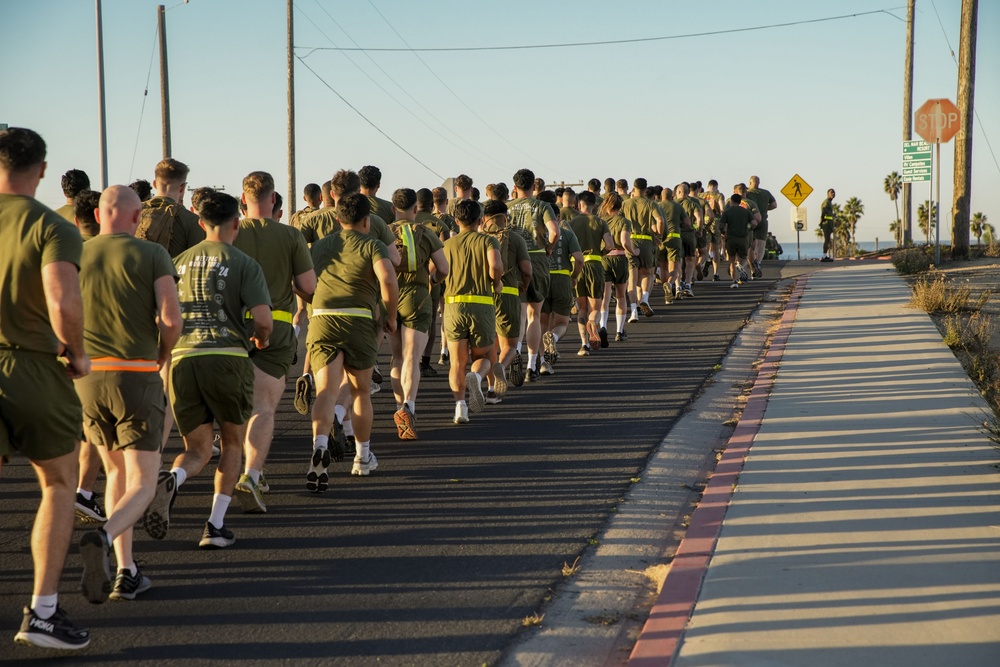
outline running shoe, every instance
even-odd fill
[[[577,354],[577,355],[581,357],[588,356],[590,355],[590,347],[586,345],[583,345],[579,350]]]
[[[88,630],[74,626],[69,620],[62,608],[58,607],[53,615],[47,619],[42,619],[35,614],[34,610],[24,607],[24,616],[20,630],[14,637],[15,643],[43,648],[66,650],[78,650],[90,645],[90,636]]]
[[[485,398],[482,389],[480,380],[476,374],[470,371],[466,375],[467,392],[468,396],[467,403],[470,412],[475,413],[482,412],[485,402]]]
[[[525,375],[523,359],[521,353],[516,351],[514,359],[510,366],[509,373],[510,383],[517,387],[522,386],[525,380]]]
[[[85,523],[94,523],[103,524],[108,520],[104,510],[99,503],[100,496],[96,493],[92,493],[91,497],[88,501],[81,493],[76,492],[75,508],[76,516]]]
[[[346,438],[342,423],[335,414],[334,419],[328,441],[332,447],[330,454],[333,461],[339,462],[344,460],[346,452]]]
[[[485,395],[485,403],[488,405],[493,405],[501,403],[502,399],[494,390],[490,389]]]
[[[261,493],[269,493],[270,489],[269,483],[266,481],[265,473],[262,469],[259,481],[257,486]]]
[[[296,380],[293,404],[297,412],[302,415],[308,415],[310,411],[312,400],[313,385],[311,376],[303,375]]]
[[[626,342],[628,339],[628,334],[624,331],[616,333],[615,342]]]
[[[543,334],[542,340],[544,348],[543,357],[545,361],[553,364],[558,361],[559,354],[556,345],[556,341],[554,335],[551,331],[548,331]]]
[[[253,478],[247,474],[242,474],[235,486],[235,494],[242,508],[245,513],[266,513],[267,509],[262,497],[262,493],[258,484],[254,482]]]
[[[456,409],[454,419],[454,424],[464,424],[469,422],[468,411],[468,405],[456,404]]]
[[[585,329],[589,338],[589,347],[595,352],[601,348],[601,340],[598,328],[594,322],[588,321],[585,326]]]
[[[755,260],[753,263],[753,277],[758,278],[762,277],[762,266],[760,260]]]
[[[354,435],[346,435],[345,438],[345,448],[346,454],[353,457],[356,453],[356,439]]]
[[[449,354],[446,348],[443,348],[440,353],[439,360],[439,365],[446,365],[449,361]]]
[[[683,288],[683,292],[686,298],[687,297],[693,298],[694,296],[692,287],[690,283],[685,283]]]
[[[653,309],[649,306],[648,302],[644,301],[638,305],[639,310],[647,317],[653,317],[654,313]]]
[[[381,385],[383,381],[383,377],[380,371],[379,367],[377,363],[375,363],[373,368],[372,375],[372,381],[377,384]]]
[[[421,363],[419,367],[419,371],[422,377],[434,377],[438,375],[437,371],[429,362],[425,364]]]
[[[149,536],[158,540],[164,539],[169,528],[170,518],[170,510],[175,500],[177,492],[176,476],[171,471],[160,471],[158,478],[155,496],[143,515],[143,526]]]
[[[720,281],[720,278],[718,274],[715,274],[713,280],[714,281]]]
[[[218,457],[221,453],[221,449],[220,445],[221,441],[221,435],[217,433],[214,435],[211,453],[211,457]]]
[[[526,381],[530,383],[538,382],[540,379],[540,375],[538,370],[532,369],[528,369],[527,378],[526,376]]]
[[[313,451],[310,461],[310,465],[307,474],[307,479],[306,486],[307,490],[316,493],[322,493],[328,488],[329,482],[329,476],[328,471],[331,461],[331,457],[328,448],[316,448]]]
[[[738,287],[740,286],[739,282],[735,281],[733,281],[730,287],[732,289],[740,288]]]
[[[636,311],[631,314],[627,321],[629,323],[638,323],[639,321],[638,312]]]
[[[146,592],[152,585],[152,581],[137,569],[135,576],[128,569],[123,569],[118,571],[115,581],[114,588],[109,597],[115,600],[134,600],[137,595]]]
[[[601,327],[598,332],[600,341],[601,348],[605,348],[609,347],[609,342],[607,329],[605,327]]]
[[[403,408],[395,412],[393,417],[397,430],[399,440],[416,440],[418,438],[415,426],[415,418],[406,404]]]
[[[378,467],[377,460],[373,452],[369,451],[368,459],[364,461],[357,455],[355,456],[351,473],[352,475],[363,476],[367,476]]]
[[[506,394],[508,386],[507,372],[502,363],[497,362],[493,367],[495,379],[495,392],[498,398],[502,398]]]
[[[95,604],[100,604],[107,600],[112,590],[112,573],[110,565],[111,542],[102,528],[84,533],[79,543],[81,559],[83,563],[83,571],[81,583],[81,592],[88,601]]]
[[[539,366],[539,375],[554,375],[554,370],[551,364],[547,361],[542,361]]]
[[[382,390],[381,384],[372,381],[370,385],[370,395],[374,395],[378,393]]]
[[[202,537],[199,543],[199,547],[205,549],[218,549],[228,547],[235,543],[234,533],[224,526],[218,528],[210,522],[206,522]]]
[[[738,263],[737,268],[739,278],[738,279],[740,283],[748,282],[749,278],[748,274],[744,267]]]

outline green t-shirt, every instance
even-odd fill
[[[465,230],[447,240],[444,244],[445,256],[449,263],[449,272],[445,280],[444,296],[470,295],[493,296],[493,281],[489,273],[488,256],[491,248],[499,250],[500,246],[496,238],[480,232]]]
[[[112,357],[122,359],[156,360],[158,355],[159,333],[156,323],[157,309],[154,282],[165,276],[177,277],[175,267],[166,249],[157,243],[134,238],[129,233],[99,235],[85,244],[82,253],[80,276],[80,285],[84,308],[84,340],[86,353],[92,357]]]
[[[579,210],[573,207],[566,206],[561,208],[559,214],[560,220],[564,222],[569,222],[571,221],[580,214]]]
[[[508,226],[517,226],[529,233],[535,240],[535,248],[529,247],[529,250],[538,249],[545,249],[548,237],[547,222],[556,220],[552,208],[545,202],[529,197],[522,197],[506,202],[509,216]]]
[[[550,271],[564,270],[568,270],[572,271],[573,267],[572,262],[572,256],[576,253],[581,252],[581,247],[578,238],[568,224],[564,223],[560,225],[560,236],[549,258],[550,267]]]
[[[823,202],[821,209],[821,216],[820,227],[822,231],[832,233],[835,226],[835,216],[832,199],[827,198]]]
[[[315,242],[311,250],[313,263],[317,273],[317,288],[313,298],[313,309],[346,308],[365,308],[374,313],[374,308],[380,298],[380,287],[374,267],[378,261],[390,258],[385,244],[369,235],[362,234],[352,230],[341,229]]]
[[[311,245],[317,241],[341,229],[337,216],[335,207],[327,207],[315,212],[301,221],[300,231],[307,243]],[[375,214],[371,214],[369,218],[370,222],[369,236],[377,239],[387,246],[394,243],[394,237],[385,220]]]
[[[199,217],[171,198],[160,196],[156,196],[142,204],[143,208],[154,208],[172,204],[177,206],[177,216],[171,228],[171,236],[168,248],[169,254],[175,258],[182,252],[205,240],[206,236],[204,231],[199,224]]]
[[[82,239],[76,227],[36,200],[28,196],[0,194],[0,306],[0,348],[13,348],[54,354],[58,352],[60,344],[51,327],[43,286],[41,268],[53,262],[64,261],[79,266],[81,258]]]
[[[697,214],[702,213],[702,202],[693,196],[688,196],[677,202],[687,215],[689,219],[690,227],[682,227],[680,231],[695,231],[698,218]]]
[[[245,317],[245,310],[261,305],[271,305],[266,279],[260,266],[255,260],[227,243],[205,240],[173,259],[179,275],[178,293],[184,329],[176,348],[250,348],[249,337],[251,330]]]
[[[240,232],[232,245],[251,257],[259,263],[263,271],[267,282],[273,309],[288,312],[295,312],[295,296],[292,290],[292,278],[306,272],[313,268],[309,250],[301,233],[295,228],[270,219],[241,219],[240,224]]]
[[[671,234],[680,234],[682,221],[686,212],[683,206],[672,200],[660,200],[659,205],[664,217],[665,236]]]
[[[614,242],[614,249],[624,251],[625,249],[621,242],[621,234],[623,230],[628,230],[631,235],[631,224],[626,218],[619,213],[615,213],[606,222]],[[605,251],[611,251],[611,248],[606,248]]]
[[[630,221],[632,225],[632,236],[639,235],[652,236],[655,224],[654,211],[656,210],[653,203],[644,197],[631,197],[623,202],[621,213],[624,217]]]
[[[379,217],[384,221],[395,220],[395,211],[393,205],[389,201],[373,196],[368,196],[366,195],[371,207],[371,212]]]
[[[61,216],[69,222],[75,224],[75,208],[74,204],[66,204],[54,210],[54,212]]]
[[[749,236],[751,230],[752,214],[750,210],[741,206],[728,206],[722,214],[718,222],[718,229],[720,234],[725,234],[730,238],[745,238]]]
[[[775,201],[770,192],[764,189],[754,188],[747,191],[746,197],[754,201],[761,216],[762,223],[768,221],[768,210],[771,203]]]
[[[455,215],[455,209],[458,203],[466,199],[457,197],[450,199],[447,203],[446,210],[446,214],[452,217],[456,216]]]
[[[390,227],[396,240],[396,244],[400,249],[400,265],[396,267],[397,281],[400,288],[407,287],[421,287],[429,288],[429,274],[428,265],[431,255],[438,250],[443,249],[443,244],[433,231],[421,223],[413,223],[403,220],[396,220]],[[405,255],[403,250],[401,246],[405,247]]]
[[[581,214],[569,221],[569,226],[577,237],[581,251],[586,255],[600,255],[603,244],[603,238],[605,234],[610,234],[609,224],[596,215],[588,214]]]
[[[520,265],[520,261],[530,261],[527,244],[523,238],[517,234],[513,233],[508,233],[506,237],[507,241],[506,253],[503,257],[504,266],[503,285],[510,287],[520,287],[522,280]]]

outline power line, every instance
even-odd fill
[[[304,66],[326,87],[366,122],[389,141],[416,162],[443,181],[446,178],[439,174],[429,166],[407,150],[369,119],[328,83],[300,57],[296,56],[300,63]]]
[[[154,30],[154,37],[149,66],[143,96],[137,129],[136,139],[133,151],[128,180],[131,181],[134,169],[134,165],[141,131],[141,126],[144,115],[144,109],[148,95],[149,83],[157,45],[158,30]]]
[[[368,0],[369,5],[377,12],[382,19],[408,48],[404,50],[410,51],[424,66],[468,111],[497,136],[511,147],[536,164],[551,172],[559,173],[558,171],[547,166],[522,150],[514,144],[484,119],[432,69],[416,51],[420,50],[410,47],[404,36],[394,27],[372,1]]]
[[[899,20],[903,20],[890,12],[904,7],[889,8],[820,18],[721,30],[641,38],[549,44],[515,45],[460,47],[386,48],[338,48],[332,50],[348,51],[389,52],[458,52],[569,48],[653,42],[747,32],[840,20],[878,14],[885,14]],[[310,50],[304,57],[311,55],[314,51],[331,50],[326,47],[299,47]]]

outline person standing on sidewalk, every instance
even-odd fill
[[[835,210],[833,201],[836,195],[834,188],[827,191],[827,197],[823,202],[821,209],[821,217],[820,228],[824,236],[824,241],[823,250],[824,256],[821,261],[826,262],[830,262],[834,260],[835,250],[833,239],[833,235],[835,228]]]
[[[166,364],[182,330],[175,268],[167,251],[158,244],[133,238],[139,221],[141,200],[130,188],[116,184],[102,193],[97,216],[101,233],[84,245],[80,274],[81,292],[85,308],[84,327],[85,350],[92,360],[92,373],[74,382],[83,406],[86,439],[97,448],[107,474],[107,521],[102,527],[84,534],[79,542],[83,565],[82,591],[91,603],[101,603],[108,597],[131,600],[151,586],[150,580],[139,571],[132,554],[133,528],[154,496],[160,463],[165,407],[158,369]],[[113,541],[117,564],[117,575],[112,589],[109,553]]]
[[[14,641],[36,647],[79,650],[90,644],[90,631],[74,626],[58,603],[58,587],[73,530],[80,427],[82,423],[82,407],[71,382],[90,373],[90,361],[83,344],[83,312],[78,273],[83,242],[77,228],[34,198],[46,168],[46,143],[36,132],[23,128],[0,130],[0,365],[0,470],[15,449],[28,457],[40,484],[41,496],[31,536],[34,582],[30,605],[24,608],[24,618]]]
[[[276,196],[273,178],[267,172],[255,171],[244,177],[242,198],[247,210],[245,218],[240,221],[240,231],[232,245],[257,261],[264,273],[272,306],[271,316],[274,323],[267,348],[254,351],[250,358],[254,366],[253,411],[247,426],[245,445],[246,458],[244,471],[236,485],[237,496],[245,512],[258,513],[266,512],[260,481],[273,438],[275,413],[285,388],[287,374],[296,357],[297,343],[293,322],[296,294],[307,301],[311,299],[316,287],[316,279],[309,250],[301,233],[293,227],[279,223],[272,217]]]

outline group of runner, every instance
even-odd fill
[[[469,176],[456,177],[454,198],[444,189],[396,189],[389,201],[378,197],[382,172],[375,166],[338,171],[329,182],[304,188],[305,207],[284,224],[281,198],[269,173],[254,170],[243,179],[240,198],[208,188],[195,189],[186,204],[188,166],[170,157],[157,164],[153,181],[92,191],[85,173],[71,169],[61,180],[67,204],[54,212],[33,198],[46,169],[44,140],[30,129],[0,130],[0,466],[15,449],[29,458],[43,494],[31,540],[35,572],[34,591],[15,641],[49,648],[78,649],[90,643],[89,632],[75,626],[58,605],[57,586],[72,535],[74,513],[99,525],[81,536],[82,593],[90,602],[134,598],[152,585],[132,558],[132,527],[139,521],[154,540],[166,537],[176,493],[218,454],[212,502],[198,546],[223,549],[236,541],[224,518],[234,496],[246,512],[266,513],[264,470],[274,431],[274,417],[304,332],[307,354],[293,399],[298,412],[312,416],[312,444],[304,485],[317,494],[329,488],[331,463],[353,456],[351,474],[367,476],[379,466],[370,444],[373,416],[371,396],[384,382],[376,357],[388,337],[397,434],[403,440],[418,439],[417,396],[421,377],[438,374],[431,361],[437,335],[455,401],[454,424],[502,400],[509,388],[550,375],[574,313],[583,357],[607,347],[611,297],[615,297],[615,341],[627,341],[626,323],[655,314],[649,302],[653,281],[663,282],[666,302],[695,296],[691,285],[698,279],[718,279],[725,265],[733,288],[759,274],[773,198],[754,177],[725,198],[714,180],[662,187],[636,181],[590,179],[587,191],[551,190],[527,168],[514,173],[512,184],[489,184],[482,204]],[[162,449],[174,424],[185,442],[183,452],[161,471]],[[102,468],[106,476],[104,509],[92,488]]]

